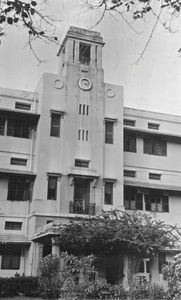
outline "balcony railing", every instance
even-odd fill
[[[93,203],[87,203],[83,200],[76,201],[76,200],[74,201],[70,201],[69,207],[69,211],[70,213],[81,214],[91,215],[95,215],[95,204]]]

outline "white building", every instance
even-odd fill
[[[102,38],[98,32],[90,31],[71,26],[58,53],[59,65],[59,74],[44,74],[34,93],[0,88],[0,234],[0,276],[11,276],[16,273],[28,275],[36,275],[38,263],[42,256],[56,250],[56,246],[42,243],[44,238],[53,237],[50,231],[45,232],[52,226],[46,224],[53,222],[66,222],[78,215],[83,217],[100,213],[102,209],[109,210],[113,208],[154,212],[161,219],[172,224],[181,223],[179,216],[181,208],[181,163],[179,158],[181,150],[181,117],[131,109],[123,107],[123,87],[105,83],[102,65],[102,49],[104,45]]]

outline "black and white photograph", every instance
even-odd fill
[[[9,300],[148,300],[181,300],[181,0],[0,0],[0,299]]]

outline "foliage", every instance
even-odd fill
[[[59,275],[60,265],[58,257],[55,255],[50,254],[42,259],[40,263],[38,268],[39,278],[39,283],[42,293],[46,298],[51,299],[55,299],[59,297],[61,284]]]
[[[113,285],[109,284],[102,280],[96,280],[96,281],[89,285],[84,291],[87,299],[126,299],[128,294],[125,290],[121,285]]]
[[[178,239],[178,235],[174,230],[178,232],[176,227],[170,226],[161,221],[154,219],[151,215],[136,213],[130,215],[124,212],[116,210],[109,212],[103,212],[103,214],[97,217],[92,217],[86,220],[82,221],[77,220],[60,226],[57,241],[59,243],[61,251],[67,251],[76,255],[99,254],[120,252],[121,251],[125,251],[134,253],[144,255],[147,257],[155,254],[165,247],[173,247]]]
[[[84,299],[85,297],[86,290],[92,282],[94,282],[96,274],[93,264],[95,257],[92,255],[85,257],[78,257],[71,255],[66,254],[68,253],[64,253],[61,255],[61,259],[63,263],[61,274],[62,287],[61,288],[61,297],[67,297],[74,298],[78,297],[78,299]]]
[[[166,299],[166,293],[163,287],[157,284],[152,284],[154,285],[148,284],[147,285],[141,286],[135,286],[130,289],[128,294],[131,299],[148,299],[153,300],[160,299],[158,300],[165,299]]]
[[[173,300],[180,300],[181,298],[181,253],[174,257],[173,261],[168,263],[168,265],[164,266],[162,270],[163,276],[164,274],[164,279],[167,281],[168,285],[167,296],[168,294],[168,299]]]
[[[26,33],[27,31],[28,39],[27,44],[33,52],[38,61],[41,62],[36,53],[33,47],[32,42],[37,39],[41,40],[45,42],[50,42],[57,43],[58,40],[55,34],[56,32],[56,23],[57,21],[53,19],[49,16],[42,12],[40,1],[39,2],[32,0],[22,1],[24,0],[2,0],[0,3],[0,38],[4,37],[8,28],[12,26],[19,26],[25,29]],[[45,4],[44,7],[45,9]]]
[[[155,7],[155,2],[151,2],[150,0],[86,0],[86,2],[89,6],[98,8],[99,7],[104,9],[104,14],[106,10],[107,11],[119,13],[123,18],[122,14],[126,12],[131,14],[133,20],[142,19],[144,18],[146,14],[151,13],[157,17],[158,17],[154,9]],[[178,15],[180,11],[181,7],[181,2],[180,0],[174,1],[176,0],[163,0],[158,5],[160,9],[166,9],[170,12],[170,16]],[[167,25],[163,23],[162,25],[167,29]],[[161,22],[161,18],[159,21]]]
[[[14,276],[16,277],[4,278],[0,278],[0,298],[7,297],[12,297],[17,296],[21,294],[22,295],[31,297],[40,296],[40,293],[38,285],[38,278],[36,277]]]

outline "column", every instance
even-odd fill
[[[52,237],[52,254],[57,256],[60,257],[60,253],[59,246],[56,242],[56,238],[54,237]]]
[[[158,256],[153,256],[155,257],[151,257],[150,260],[150,282],[153,283],[157,283],[157,285],[160,281],[159,267],[159,263]]]

